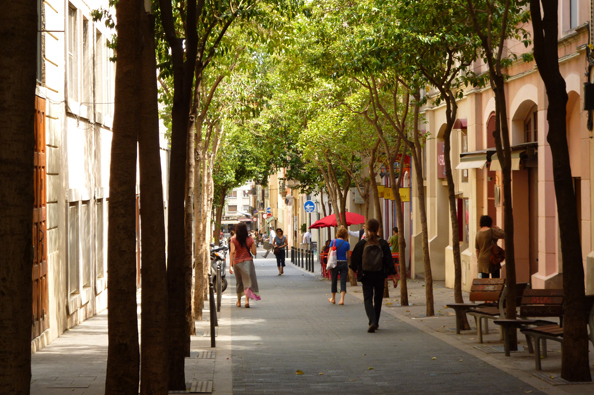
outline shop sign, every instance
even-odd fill
[[[437,145],[437,178],[441,179],[445,179],[446,177],[445,155],[445,151],[444,142],[438,142]]]

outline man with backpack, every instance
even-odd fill
[[[390,248],[387,242],[378,236],[379,226],[379,222],[375,219],[371,219],[367,222],[366,229],[366,238],[359,241],[354,248],[351,258],[351,264],[350,268],[357,273],[357,279],[362,282],[365,309],[369,322],[368,332],[371,333],[378,329],[381,310],[385,279],[390,275],[396,273],[392,260]]]

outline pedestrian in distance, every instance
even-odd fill
[[[230,264],[229,271],[230,274],[235,274],[236,280],[236,290],[237,298],[236,306],[241,308],[241,299],[245,294],[245,307],[250,308],[249,299],[260,300],[258,285],[253,261],[253,257],[256,253],[256,249],[254,239],[248,235],[247,226],[243,223],[239,223],[236,228],[236,233],[235,237],[231,238]]]
[[[490,270],[490,264],[491,252],[493,244],[496,244],[498,239],[504,239],[505,235],[504,231],[498,227],[492,225],[493,221],[491,217],[487,215],[483,215],[480,219],[480,230],[476,233],[475,244],[478,267],[478,278],[484,279],[493,278],[500,278],[500,268]]]
[[[283,235],[283,230],[279,228],[276,231],[276,235],[273,241],[274,253],[276,257],[278,272],[279,270],[279,276],[284,274],[285,260],[285,250],[288,244],[287,237]]]
[[[307,250],[310,250],[311,244],[311,240],[312,236],[308,229],[303,235],[302,243],[303,247]]]
[[[267,258],[267,257],[272,250],[273,252],[274,247],[273,242],[274,244],[274,239],[276,236],[275,230],[271,228],[270,230],[270,234],[268,240],[268,244],[264,243],[264,249],[265,247],[266,251],[265,255],[262,256],[262,258]]]
[[[397,274],[392,261],[391,252],[387,241],[380,239],[378,235],[379,223],[376,219],[370,219],[366,225],[366,237],[357,243],[353,251],[351,258],[351,269],[357,273],[357,277],[362,283],[365,310],[368,318],[368,332],[373,334],[379,327],[379,322],[381,310],[385,279],[390,275]]]
[[[349,236],[347,229],[342,226],[337,233],[337,238],[332,241],[330,245],[331,247],[336,249],[337,259],[337,267],[330,269],[331,275],[331,290],[332,296],[328,300],[331,304],[336,304],[335,297],[336,299],[338,277],[340,274],[340,292],[341,296],[338,305],[344,305],[344,299],[346,292],[346,284],[348,276],[348,266],[350,258],[350,243],[347,241]]]
[[[399,240],[398,227],[393,227],[392,232],[393,230],[393,235],[389,238],[388,243],[391,249],[392,254],[393,253],[399,253]],[[394,288],[396,288],[398,284],[398,280],[397,279],[394,275],[393,280]],[[404,244],[406,248],[406,241],[404,241]],[[400,259],[401,258],[398,258],[398,264]],[[402,259],[405,259],[404,255]]]

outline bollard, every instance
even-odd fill
[[[313,256],[312,251],[308,251],[308,255],[309,261],[308,270],[309,272],[313,272]]]
[[[214,301],[214,288],[213,283],[212,276],[213,275],[209,274],[209,296],[210,316],[211,346],[212,348],[216,347],[215,330],[215,326],[218,326],[216,313],[216,309]]]
[[[291,263],[294,264],[294,248],[292,245],[291,250]]]
[[[217,297],[216,301],[217,305],[217,312],[220,312],[222,296],[222,281],[221,264],[219,261],[217,264],[217,268],[216,279],[217,277],[216,286],[216,291]]]

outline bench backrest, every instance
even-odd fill
[[[563,313],[563,289],[526,289],[523,294],[520,309],[520,317],[562,317]]]
[[[505,287],[505,279],[474,279],[471,288],[469,299],[473,302],[486,302],[499,303],[502,298]]]

